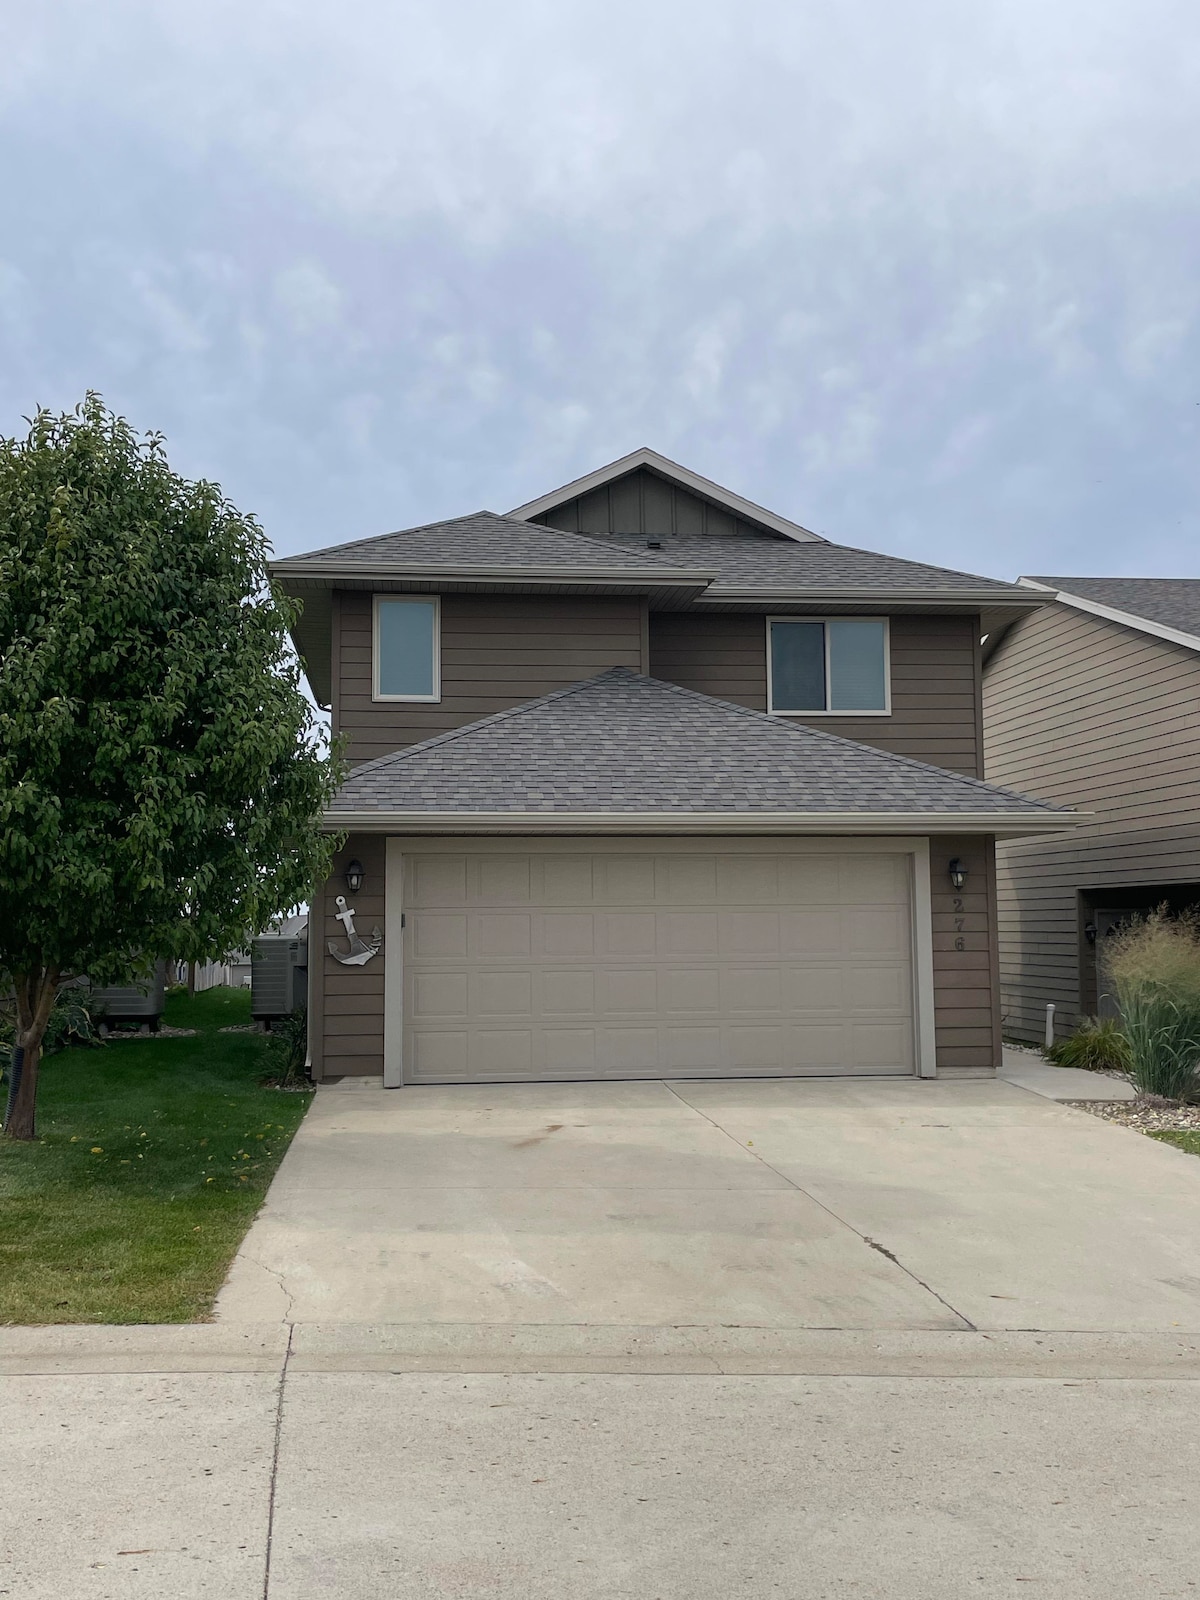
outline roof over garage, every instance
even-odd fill
[[[618,668],[362,766],[347,779],[326,818],[330,826],[381,831],[705,831],[908,833],[951,830],[996,833],[1052,832],[1073,825],[1075,813],[934,767]]]

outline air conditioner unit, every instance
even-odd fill
[[[306,1005],[308,948],[307,939],[265,934],[253,940],[251,971],[251,1014],[255,1021],[270,1022]]]
[[[167,961],[159,961],[155,965],[152,975],[138,983],[122,986],[92,987],[89,992],[88,1007],[102,1025],[134,1021],[155,1026],[161,1018],[164,1010],[167,969]]]

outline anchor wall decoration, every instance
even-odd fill
[[[328,941],[327,947],[331,955],[341,964],[363,966],[379,953],[383,942],[383,934],[377,925],[372,929],[371,942],[367,943],[356,933],[354,924],[355,910],[347,907],[345,896],[338,895],[335,900],[338,910],[335,917],[345,928],[349,946],[349,953],[343,953],[338,947],[336,941]]]

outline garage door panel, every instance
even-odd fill
[[[421,1021],[465,1020],[470,1014],[469,991],[469,975],[465,972],[424,972],[415,976],[412,987],[412,1006],[414,1017]]]
[[[598,954],[623,958],[634,956],[653,956],[656,952],[658,923],[654,912],[602,913],[598,918]]]
[[[405,877],[404,1076],[410,1083],[554,1078],[895,1073],[914,1071],[909,868],[905,857],[884,853],[721,852],[707,849],[634,855],[541,852],[413,854]]]
[[[541,1009],[546,1016],[565,1015],[594,1016],[597,1009],[596,982],[597,974],[589,967],[544,971],[541,980]]]
[[[543,901],[549,906],[573,906],[591,903],[594,897],[593,863],[590,857],[583,856],[545,857],[542,864]]]
[[[470,1036],[467,1069],[462,1081],[534,1077],[537,1069],[534,1044],[536,1038],[532,1029],[489,1027],[484,1026],[473,1029]]]
[[[667,1015],[685,1016],[719,1011],[718,980],[718,969],[706,967],[684,967],[670,966],[660,972],[659,989],[663,1012]]]
[[[425,907],[446,908],[465,905],[467,900],[467,859],[461,856],[434,856],[415,859],[412,863],[408,889],[407,901],[410,911]]]
[[[475,892],[473,897],[478,904],[504,906],[530,903],[532,862],[527,856],[476,857],[472,861],[475,879]]]
[[[471,918],[468,954],[474,959],[497,957],[512,959],[527,959],[533,954],[533,917],[528,913],[496,911],[488,913],[477,913]]]
[[[604,1015],[656,1014],[660,1006],[660,992],[659,973],[653,968],[619,969],[601,969],[597,974],[597,1006]]]
[[[911,979],[907,965],[897,964],[893,966],[860,966],[856,968],[850,1001],[851,1008],[855,1014],[867,1012],[883,1012],[889,1015],[906,1015],[909,1007],[909,991]]]
[[[803,906],[808,904],[835,905],[841,903],[840,858],[822,855],[795,855],[779,858],[777,867],[780,904]]]
[[[413,914],[411,936],[412,954],[415,959],[464,958],[468,955],[469,939],[468,935],[469,921],[466,913],[421,911]]]
[[[836,1074],[847,1059],[847,1028],[839,1018],[822,1021],[814,1020],[802,1028],[793,1028],[789,1043],[791,1057],[799,1068],[815,1074]]]
[[[850,1046],[853,1058],[866,1069],[913,1071],[911,1031],[891,1022],[869,1022],[857,1021],[850,1024],[849,1030]]]
[[[780,952],[782,956],[824,958],[843,953],[844,932],[840,909],[814,906],[808,908],[792,908],[781,911],[779,915],[780,937]]]
[[[471,1014],[476,1017],[516,1016],[528,1021],[533,1011],[533,974],[528,970],[512,968],[499,970],[477,969],[467,974]]]
[[[661,881],[658,886],[660,898],[669,904],[711,907],[719,901],[717,861],[711,857],[680,856],[663,858],[655,867],[656,874]]]
[[[411,1069],[411,1077],[414,1082],[469,1081],[476,1035],[473,1030],[423,1026],[417,1023],[409,1031],[407,1063]]]
[[[669,1069],[660,1064],[661,1040],[657,1027],[638,1028],[610,1028],[605,1031],[604,1041],[607,1057],[614,1071],[633,1076],[659,1076]]]
[[[657,954],[666,959],[699,955],[718,955],[720,951],[720,921],[717,911],[666,911],[660,915],[658,925]]]
[[[907,954],[909,939],[909,920],[905,909],[897,906],[874,905],[847,909],[844,914],[846,936],[844,947],[849,955]]]
[[[778,967],[752,967],[726,968],[715,973],[719,1009],[726,1014],[743,1012],[773,1014],[779,1011],[784,1001],[783,986],[784,975]]]
[[[595,858],[594,876],[596,902],[600,905],[629,906],[656,902],[656,875],[654,862],[643,856],[602,856]]]
[[[901,858],[879,854],[865,854],[841,857],[839,873],[839,893],[843,904],[857,904],[893,903],[905,897],[907,882],[907,870]]]
[[[781,968],[781,986],[793,1011],[806,1015],[819,1015],[824,1012],[831,1011],[840,1015],[845,1004],[842,967],[837,959],[829,957],[823,965],[802,967],[791,965]]]
[[[539,936],[536,942],[537,948],[544,958],[552,960],[579,958],[590,960],[597,954],[596,917],[592,911],[571,912],[548,912],[539,919]]]
[[[776,911],[740,910],[719,913],[719,949],[722,956],[733,957],[757,956],[777,960],[781,953],[780,918]]]
[[[716,866],[714,892],[709,898],[720,903],[741,903],[754,905],[775,904],[781,897],[781,865],[778,858],[747,856],[733,857],[725,856],[716,858]]]
[[[714,1074],[720,1070],[723,1062],[723,1043],[721,1028],[715,1025],[708,1027],[667,1026],[662,1029],[661,1057],[665,1071],[686,1076],[693,1073]]]

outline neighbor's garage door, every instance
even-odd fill
[[[764,853],[676,850],[648,853],[568,852],[534,845],[515,851],[422,850],[404,857],[404,1082],[412,1083],[781,1075],[906,1074],[914,1071],[909,857],[876,852]]]

